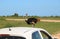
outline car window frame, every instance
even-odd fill
[[[42,32],[46,35],[47,35],[49,39],[53,39],[52,38],[46,31],[40,30],[40,32],[42,36],[43,39],[43,36],[41,32]]]

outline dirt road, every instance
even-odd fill
[[[60,20],[43,20],[43,19],[40,21],[47,22],[60,22]]]
[[[46,22],[60,22],[60,20],[50,20],[42,19],[39,21]],[[5,19],[8,20],[19,21],[25,21],[25,19]]]

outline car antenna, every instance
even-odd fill
[[[13,30],[11,28],[12,26],[13,25],[9,24],[9,31]]]
[[[11,28],[9,26],[9,31],[11,31]]]

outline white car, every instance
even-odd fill
[[[36,28],[26,27],[12,27],[10,28],[6,28],[0,29],[0,39],[53,39],[51,35],[45,30],[40,28]]]

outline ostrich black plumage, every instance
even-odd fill
[[[35,18],[27,18],[29,19],[25,20],[27,24],[32,25],[34,28],[35,24],[39,21]]]

